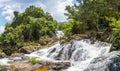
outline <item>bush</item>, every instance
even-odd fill
[[[33,57],[29,59],[29,61],[31,64],[35,64],[39,63],[39,59],[38,61],[35,57]]]
[[[120,18],[116,19],[118,18],[112,17],[108,17],[110,18],[106,17],[110,22],[110,26],[113,32],[113,33],[110,39],[110,42],[117,45],[118,48],[120,45]]]

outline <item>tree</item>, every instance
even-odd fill
[[[57,22],[54,20],[50,14],[51,13],[45,12],[39,7],[31,6],[27,8],[26,9],[24,12],[20,13],[16,11],[14,13],[14,18],[12,22],[7,24],[6,25],[4,33],[0,35],[0,47],[1,47],[5,48],[3,49],[5,52],[6,53],[10,54],[16,50],[17,50],[21,47],[22,47],[24,42],[28,42],[32,41],[37,42],[41,39],[40,38],[48,36],[47,37],[49,38],[54,36],[55,34],[54,35],[54,30],[55,30],[57,26],[56,25]],[[7,50],[8,50],[10,51],[7,52]]]
[[[108,16],[106,17],[112,17],[110,16],[115,17],[119,17],[118,12],[119,14],[120,2],[120,1],[116,0],[115,1],[111,0],[77,0],[79,4],[77,6],[75,3],[75,5],[71,7],[72,6],[67,6],[66,9],[68,12],[69,13],[64,14],[68,16],[68,19],[72,19],[78,22],[84,23],[82,24],[88,27],[83,29],[88,30],[92,30],[92,29],[97,31],[98,30],[100,29],[98,28],[102,26],[100,25],[104,25],[106,28],[110,26],[109,25],[108,20],[104,17]]]

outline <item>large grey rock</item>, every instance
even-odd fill
[[[70,62],[56,62],[54,63],[49,63],[49,70],[52,71],[64,71],[62,70],[66,69],[71,66]]]
[[[120,51],[113,51],[115,52],[111,52],[104,55],[96,58],[92,60],[88,67],[86,67],[88,68],[83,71],[120,71],[120,59],[119,54],[120,56]]]

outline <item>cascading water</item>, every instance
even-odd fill
[[[64,35],[63,31],[55,30],[55,33],[58,38],[62,37]]]
[[[73,40],[70,42],[63,44],[60,45],[59,41],[53,44],[51,47],[47,48],[41,49],[30,54],[25,54],[25,56],[31,57],[35,57],[40,60],[42,61],[53,62],[70,62],[71,66],[67,69],[61,70],[64,71],[85,71],[83,70],[92,71],[106,71],[106,68],[111,67],[109,69],[115,70],[115,66],[114,68],[112,68],[114,64],[115,61],[113,61],[114,62],[110,63],[111,62],[111,58],[113,59],[118,56],[114,55],[114,54],[118,53],[118,52],[108,53],[110,49],[111,46],[112,45],[104,42],[97,41],[93,44],[90,43],[92,42],[88,39],[85,39],[81,40]],[[8,61],[9,62],[11,62],[17,59],[15,58],[10,59],[8,58],[2,58],[4,59],[0,59],[0,63],[2,62],[3,65],[9,65]],[[56,31],[56,36],[57,34],[58,38],[60,38],[65,34],[61,31]],[[102,66],[103,62],[106,63],[104,67]],[[103,61],[101,59],[107,59]],[[19,60],[18,58],[20,57],[17,57],[18,61]],[[113,55],[110,57],[108,56]],[[119,60],[116,61],[117,63]],[[23,57],[19,58],[22,59],[22,58]],[[110,70],[109,70],[107,71],[112,71]],[[111,63],[111,66],[109,66],[110,65]],[[101,68],[100,70],[98,69]],[[106,66],[108,65],[108,67]]]
[[[85,67],[86,69],[87,67],[93,59],[99,56],[101,56],[109,52],[111,45],[111,44],[106,43],[98,41],[97,41],[93,44],[91,44],[91,41],[87,39],[83,39],[85,40],[74,40],[68,43],[60,45],[59,42],[57,42],[52,46],[48,48],[42,49],[39,50],[25,56],[36,57],[40,60],[51,61],[49,62],[54,62],[58,61],[63,62],[67,61],[71,63],[71,67],[70,67],[67,69],[62,71],[84,71]]]
[[[7,58],[4,58],[0,59],[0,65],[9,65],[9,63],[7,62],[11,61]]]

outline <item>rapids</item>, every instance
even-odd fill
[[[110,47],[111,49],[111,44],[104,42],[97,41],[93,44],[91,44],[92,42],[88,39],[84,39],[80,40],[73,40],[69,42],[64,44],[60,44],[59,41],[55,43],[52,45],[51,46],[51,47],[40,49],[36,51],[31,53],[32,54],[25,54],[25,56],[30,57],[35,57],[39,60],[41,61],[54,62],[70,62],[71,66],[67,69],[61,71],[87,71],[85,70],[90,71],[107,71],[104,69],[108,68],[107,65],[111,64],[110,61],[111,63],[111,58],[113,59],[117,56],[115,55],[114,54],[119,53],[120,53],[120,52],[113,52],[113,55],[112,53],[109,53]],[[0,63],[4,65],[8,65],[14,60],[18,60],[22,59],[22,57],[20,58],[21,57],[18,57],[14,58],[11,59],[7,58],[0,59]],[[56,29],[56,32],[55,32],[58,37],[59,38],[60,38],[65,34],[61,31],[57,31]],[[114,70],[111,66],[115,64],[114,63],[115,61],[113,60],[112,65],[111,65],[109,69],[111,69],[112,68],[113,70],[114,71]],[[101,58],[106,59],[105,61],[102,61]],[[106,63],[106,65],[102,63],[102,62]],[[118,59],[116,62],[119,61]],[[101,68],[101,70],[98,69]],[[112,70],[107,70],[110,71]],[[110,55],[111,57],[109,57]],[[105,67],[102,67],[103,66]]]
[[[84,69],[86,69],[92,60],[96,58],[97,57],[99,57],[108,53],[110,49],[111,46],[112,45],[104,42],[97,41],[93,44],[90,43],[92,42],[88,39],[83,39],[85,40],[72,40],[71,42],[60,45],[59,42],[57,42],[52,46],[48,48],[42,49],[41,49],[30,54],[26,54],[26,56],[33,57],[35,57],[39,59],[40,60],[44,61],[57,62],[64,62],[66,61],[71,63],[71,67],[70,67],[67,69],[62,71],[84,71]]]

